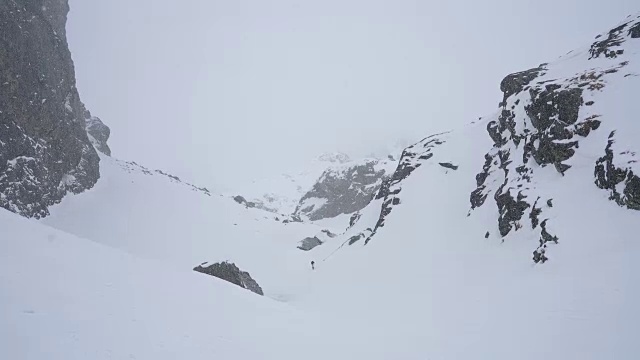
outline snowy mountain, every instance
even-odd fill
[[[107,156],[108,130],[82,109],[72,123],[85,132],[60,152],[90,143],[99,149],[100,178],[91,189],[66,196],[35,198],[21,182],[10,183],[24,193],[0,189],[4,207],[24,216],[47,216],[40,220],[22,218],[7,211],[0,212],[0,319],[0,358],[41,359],[107,358],[170,359],[176,358],[337,359],[636,359],[640,350],[635,329],[640,321],[640,288],[637,283],[640,220],[637,151],[640,126],[636,120],[640,107],[632,98],[640,89],[640,15],[636,15],[596,38],[594,43],[536,68],[507,76],[500,85],[504,95],[496,112],[461,128],[428,136],[405,149],[399,158],[352,160],[339,154],[311,164],[309,170],[284,187],[280,181],[253,193],[219,194],[164,172]],[[2,24],[25,18],[11,12],[36,10],[20,5],[28,0],[0,4]],[[53,184],[29,180],[39,195]],[[69,173],[52,171],[56,187],[58,175],[74,188]],[[305,221],[275,221],[282,214],[297,216]],[[264,192],[283,195],[270,203]],[[9,100],[3,109],[18,106]],[[0,168],[3,177],[13,172]]]
[[[487,219],[481,227],[465,236],[513,241],[535,238],[532,249],[534,262],[546,262],[548,246],[561,243],[564,238],[574,238],[584,226],[569,229],[564,222],[578,216],[586,220],[603,208],[612,211],[610,203],[600,201],[604,196],[626,209],[621,224],[594,217],[593,224],[599,228],[591,234],[602,234],[603,238],[636,232],[640,224],[622,222],[624,218],[639,219],[640,183],[636,140],[640,134],[640,128],[634,120],[640,109],[630,97],[637,91],[640,66],[635,60],[640,47],[640,21],[635,16],[605,34],[599,35],[591,46],[571,52],[556,61],[522,72],[509,75],[500,83],[504,96],[497,113],[483,118],[466,128],[430,136],[405,149],[395,172],[377,194],[370,221],[356,227],[359,231],[350,230],[348,240],[352,244],[363,238],[365,245],[384,226],[393,209],[407,198],[414,198],[428,189],[447,189],[447,200],[440,204],[436,201],[441,195],[424,201],[441,211],[454,199],[467,197],[471,207],[459,205],[456,210],[468,209],[467,217]],[[470,220],[439,216],[429,218],[429,224],[468,224]],[[421,187],[410,187],[408,196],[405,183],[413,184],[416,169],[423,166]],[[476,180],[473,189],[461,184],[454,186],[457,177]],[[486,152],[483,159],[474,157],[479,151]],[[479,140],[483,127],[487,134]]]
[[[255,207],[281,215],[285,216],[293,213],[300,199],[313,185],[317,178],[332,164],[316,159],[305,166],[304,170],[290,172],[281,174],[275,177],[268,177],[254,180],[249,183],[239,185],[239,187],[226,195],[232,197],[240,196],[244,201],[240,199],[235,200],[240,204],[247,205],[245,202],[249,202],[248,207]]]
[[[358,162],[348,162],[338,166],[333,166],[326,169],[312,187],[301,198],[294,212],[293,216],[300,219],[317,220],[332,218],[344,214],[351,214],[360,210],[369,204],[375,194],[380,188],[384,180],[393,172],[396,162],[391,160],[365,159]]]
[[[0,53],[0,162],[0,207],[31,217],[42,217],[48,215],[48,206],[59,202],[67,192],[79,193],[92,187],[99,178],[99,158],[87,134],[85,121],[86,111],[77,91],[73,64],[67,43],[65,30],[66,18],[69,9],[67,1],[53,0],[10,0],[0,2],[0,40],[3,49]]]
[[[0,244],[0,359],[80,359],[89,357],[93,359],[173,359],[184,356],[196,359],[224,358],[261,359],[301,358],[326,359],[338,350],[347,357],[371,356],[363,340],[347,340],[358,328],[327,314],[320,316],[262,297],[223,281],[186,269],[174,269],[163,262],[138,258],[107,246],[62,232],[2,210],[0,216],[3,231]],[[309,349],[317,347],[319,337],[325,344],[310,353]],[[341,327],[325,332],[340,321]]]
[[[284,174],[275,178],[270,178],[254,181],[250,184],[240,185],[237,191],[227,195],[234,198],[236,202],[246,207],[262,209],[279,215],[279,220],[290,221],[301,221],[305,219],[316,220],[335,217],[341,214],[350,214],[366,206],[371,198],[380,186],[382,179],[390,173],[396,165],[394,155],[388,155],[382,159],[376,158],[365,158],[353,160],[345,153],[337,153],[325,153],[307,164],[305,170]]]

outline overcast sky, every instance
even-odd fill
[[[112,129],[110,143],[114,156],[167,170],[203,185],[231,186],[241,180],[299,167],[307,160],[327,151],[343,151],[355,157],[393,145],[398,139],[417,140],[435,131],[459,126],[496,110],[501,97],[498,84],[505,74],[530,68],[591,42],[593,37],[640,9],[637,0],[438,1],[416,0],[333,0],[311,1],[279,0],[113,0],[105,1],[72,0],[67,31],[81,97],[93,114],[102,118]]]

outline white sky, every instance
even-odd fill
[[[67,34],[75,63],[79,91],[88,108],[113,129],[110,144],[115,156],[166,170],[206,186],[231,186],[242,181],[302,166],[305,161],[327,151],[343,151],[355,157],[393,145],[398,139],[417,140],[432,132],[464,124],[495,110],[501,98],[499,84],[504,75],[552,60],[570,50],[590,43],[595,35],[607,30],[640,8],[636,0],[439,1],[377,0],[268,1],[250,0],[116,0],[102,1],[72,0]]]

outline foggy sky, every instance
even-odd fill
[[[113,129],[110,144],[114,156],[172,172],[204,186],[233,186],[236,182],[302,166],[305,161],[327,151],[343,151],[356,157],[393,145],[398,139],[417,140],[436,131],[457,127],[495,111],[501,98],[499,83],[506,74],[546,63],[573,49],[589,44],[597,34],[607,30],[630,14],[640,10],[635,0],[590,1],[558,0],[518,1],[409,1],[333,0],[311,1],[279,0],[269,1],[251,0],[113,0],[105,1],[72,0],[67,31],[81,97],[91,111]]]

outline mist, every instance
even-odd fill
[[[79,92],[88,109],[112,128],[110,143],[114,156],[166,170],[204,186],[231,188],[243,182],[300,167],[323,152],[343,151],[353,157],[386,150],[398,142],[413,142],[433,132],[456,128],[495,111],[501,98],[499,83],[506,74],[527,69],[555,59],[580,45],[587,46],[596,35],[638,9],[635,1],[453,1],[449,2],[403,1],[213,1],[122,0],[100,1],[72,0],[67,33],[75,65]]]

